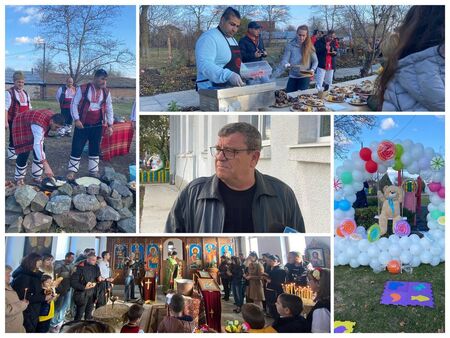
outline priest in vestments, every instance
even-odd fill
[[[173,251],[173,252],[169,254],[169,256],[166,261],[166,266],[165,266],[163,282],[163,286],[162,290],[165,295],[170,289],[174,289],[174,280],[178,277],[180,270],[178,263],[176,259],[177,252]]]

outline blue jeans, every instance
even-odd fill
[[[51,320],[50,326],[53,327],[58,325],[64,321],[66,312],[70,305],[72,297],[72,289],[68,289],[70,290],[64,295],[59,297],[56,302],[55,305],[55,315]]]
[[[294,92],[300,90],[304,90],[309,89],[310,77],[297,78],[293,78],[289,77],[287,84],[286,91],[287,93]]]
[[[238,281],[232,280],[231,284],[232,290],[233,295],[236,306],[241,307],[243,304],[243,286],[241,281],[240,280]]]
[[[126,301],[136,298],[135,297],[134,291],[135,292],[134,276],[127,276],[125,279],[124,299]]]

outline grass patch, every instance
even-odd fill
[[[337,266],[334,270],[335,279],[334,288],[335,299],[334,304],[334,320],[357,322],[353,332],[376,333],[400,332],[417,333],[431,333],[444,332],[445,322],[445,262],[435,267],[428,265],[422,265],[414,269],[412,274],[404,274],[393,275],[387,272],[375,274],[370,267],[361,267],[354,269],[348,266]],[[419,281],[432,283],[433,295],[435,304],[435,308],[412,306],[405,307],[380,304],[385,282],[390,280],[403,281]]]
[[[113,109],[115,114],[127,120],[129,120],[133,103],[134,102],[122,102],[118,103],[113,103]],[[59,103],[54,100],[32,100],[31,104],[32,104],[33,109],[49,109],[55,112],[60,112],[60,108]]]

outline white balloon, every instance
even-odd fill
[[[372,159],[373,161],[378,163],[379,162],[380,162],[379,156],[378,155],[376,151],[372,153]]]
[[[441,248],[438,246],[433,246],[430,248],[430,252],[433,257],[439,257],[441,253]]]
[[[376,152],[378,147],[378,145],[379,143],[375,141],[373,141],[372,143],[371,141],[369,148],[373,149],[371,150],[374,151]]]
[[[402,146],[403,146],[405,152],[406,152],[412,147],[414,143],[411,140],[407,139],[402,142]]]
[[[363,173],[361,171],[357,170],[353,170],[352,173],[354,183],[355,181],[359,182],[362,182],[363,180]]]
[[[352,171],[354,167],[353,161],[352,161],[348,159],[344,161],[343,164],[344,169],[348,171]]]
[[[345,217],[344,212],[344,211],[340,209],[336,209],[335,211],[334,209],[334,215],[336,219],[343,219]]]
[[[351,184],[349,185],[345,185],[343,189],[345,195],[351,195],[355,194],[355,190],[354,190],[352,185]]]
[[[358,248],[361,252],[362,253],[366,253],[368,249],[370,244],[368,240],[367,239],[363,239],[359,241],[358,242]],[[364,265],[363,263],[362,265]]]
[[[426,147],[424,150],[424,154],[426,158],[431,159],[435,154],[434,149],[430,147]]]
[[[439,205],[441,202],[441,198],[437,195],[434,194],[430,196],[430,202],[435,205]]]
[[[400,237],[398,235],[394,234],[393,234],[388,237],[390,238],[388,238],[391,243],[398,243],[400,239]]]
[[[418,256],[413,256],[412,261],[411,259],[410,265],[413,267],[418,267],[421,263],[421,258]]]
[[[428,251],[423,251],[421,255],[420,256],[421,262],[425,264],[429,264],[431,262],[432,258],[432,256],[430,252]]]
[[[371,259],[369,265],[374,271],[379,269],[381,264],[379,263],[378,259],[374,258],[376,259]]]
[[[344,252],[340,254],[337,259],[340,266],[341,265],[347,265],[349,262],[349,257],[344,253],[346,252]]]
[[[422,144],[418,143],[414,145],[412,149],[412,154],[413,158],[418,159],[419,159],[424,156],[424,146]]]
[[[441,202],[438,206],[438,210],[445,213],[445,202]]]
[[[412,258],[412,256],[410,252],[409,251],[405,251],[400,254],[400,259],[403,264],[409,264],[411,262]]]
[[[413,159],[411,155],[407,153],[404,153],[401,157],[401,162],[405,165],[403,166],[407,167],[412,163]]]
[[[334,192],[334,197],[336,200],[340,200],[343,199],[344,193],[345,192],[341,189],[339,190]]]
[[[426,250],[430,248],[432,243],[431,242],[430,240],[425,237],[423,238],[421,238],[420,243],[422,247],[422,248]]]
[[[418,159],[418,165],[420,169],[421,170],[425,170],[429,168],[430,166],[430,160],[425,157],[423,157]]]
[[[401,237],[399,241],[399,244],[403,251],[409,249],[410,245],[411,245],[411,241],[409,237],[403,236],[405,237]]]
[[[401,252],[401,251],[400,247],[395,244],[389,247],[389,253],[391,256],[395,258],[396,257],[400,256]]]
[[[420,241],[420,237],[416,234],[413,234],[409,236],[409,237],[412,242],[416,242]]]
[[[363,266],[367,266],[369,264],[370,260],[370,258],[367,253],[363,252],[362,251],[358,258],[358,260],[359,264]]]
[[[349,265],[353,268],[358,268],[360,265],[360,263],[359,263],[357,258],[353,258],[351,259],[350,260]]]
[[[360,251],[359,250],[356,246],[357,245],[351,245],[349,246],[348,246],[346,251],[345,251],[347,256],[351,259],[351,258],[355,258],[359,255]]]
[[[419,256],[422,251],[422,247],[418,244],[415,243],[410,246],[410,252],[414,257]]]
[[[347,197],[347,199],[352,205],[356,200],[357,198],[355,194],[352,195]]]
[[[365,161],[364,161],[359,158],[360,159],[354,160],[354,167],[356,170],[363,171],[365,170]]]
[[[437,266],[440,262],[440,257],[438,256],[434,257],[432,257],[430,264],[433,266]]]
[[[356,182],[356,180],[353,184],[353,187],[354,191],[361,191],[364,187],[364,186],[362,182]]]
[[[417,161],[416,163],[415,161],[411,163],[407,166],[407,170],[409,173],[414,175],[419,173],[419,167],[417,163]]]
[[[373,258],[377,258],[380,254],[380,250],[376,244],[370,244],[370,245],[367,250],[369,257]]]
[[[386,237],[382,237],[376,242],[381,251],[387,251],[390,245],[389,241]]]
[[[432,179],[433,182],[442,182],[443,180],[443,173],[440,171],[436,171],[438,172],[433,172]]]
[[[343,174],[342,173],[346,171],[343,166],[338,166],[336,169],[336,176],[339,177]]]
[[[392,258],[388,252],[381,252],[381,253],[379,257],[379,263],[383,265],[387,265],[387,264]]]
[[[359,152],[353,152],[350,157],[351,157],[352,160],[355,161],[359,159],[361,159]]]

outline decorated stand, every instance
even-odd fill
[[[345,160],[342,165],[336,168],[336,176],[334,180],[334,208],[335,248],[334,265],[349,265],[354,268],[361,265],[370,267],[376,271],[387,268],[389,262],[396,261],[403,265],[414,267],[424,264],[437,265],[445,260],[445,229],[445,165],[444,158],[432,149],[410,140],[400,141],[391,141],[386,140],[379,142],[372,142],[370,146],[352,154],[350,159]],[[384,237],[386,220],[382,220],[383,208],[379,214],[378,220],[374,220],[374,225],[367,229],[355,223],[355,211],[352,205],[356,199],[356,192],[362,190],[365,181],[372,179],[374,175],[385,174],[391,168],[399,173],[399,186],[392,188],[395,192],[385,188],[383,204],[387,211],[385,216],[388,221],[392,221],[392,235]],[[416,193],[419,188],[415,181],[408,179],[402,183],[402,176],[403,170],[412,175],[420,175],[418,181],[425,184],[425,192],[429,197],[427,224],[429,231],[422,232],[423,238],[411,233],[410,225],[398,210],[399,206],[404,203],[403,194]],[[411,208],[415,208],[416,204],[406,201]],[[420,193],[416,199],[420,202]]]

